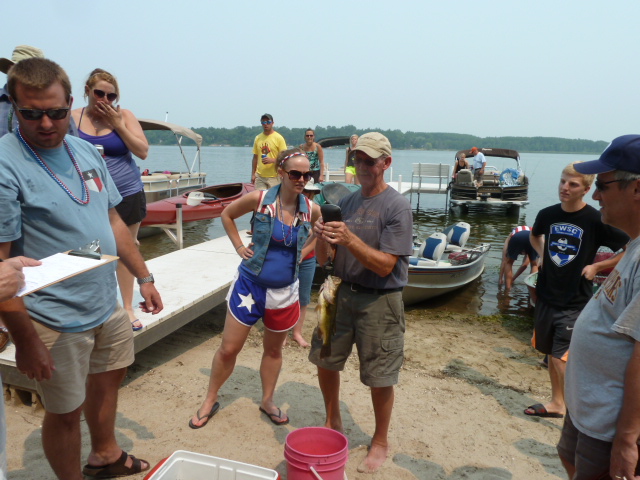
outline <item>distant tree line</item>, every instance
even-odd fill
[[[450,150],[456,151],[474,146],[513,149],[520,152],[581,153],[597,154],[603,152],[608,142],[579,139],[568,139],[551,137],[479,137],[471,135],[450,133],[431,133],[394,130],[384,130],[375,128],[359,129],[352,125],[340,127],[330,126],[325,127],[315,126],[316,140],[326,137],[360,135],[370,131],[379,131],[388,137],[393,147],[399,149]],[[252,127],[239,126],[234,128],[201,127],[192,129],[203,137],[203,145],[252,146],[254,139],[262,130],[260,126]],[[276,130],[283,135],[289,145],[303,144],[305,128],[292,128],[277,126]],[[176,143],[175,137],[168,131],[147,131],[146,134],[150,143],[156,145],[171,145]],[[190,141],[185,141],[185,146]]]

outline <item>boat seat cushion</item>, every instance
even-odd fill
[[[445,234],[439,232],[433,234],[425,240],[421,246],[419,252],[419,256],[430,260],[439,261],[444,252],[445,248],[447,244],[447,238]]]
[[[446,228],[443,233],[445,233],[447,237],[447,241],[450,246],[461,247],[461,248],[465,246],[468,240],[470,233],[470,225],[465,222],[457,222],[457,223]]]
[[[423,258],[411,257],[409,260],[410,265],[415,266],[436,266],[437,262],[433,260]]]
[[[473,174],[470,169],[463,169],[459,171],[458,170],[455,183],[462,185],[474,185],[474,181]]]

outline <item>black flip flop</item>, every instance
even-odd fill
[[[544,417],[549,418],[563,418],[564,416],[563,414],[550,412],[547,411],[543,404],[536,404],[528,407],[524,411],[525,415],[532,416]],[[528,413],[527,410],[533,410],[534,413]]]
[[[286,420],[282,420],[282,412],[280,408],[278,408],[278,414],[273,414],[268,412],[260,406],[259,409],[263,414],[267,415],[267,416],[272,423],[279,426],[288,424],[289,423],[289,419],[287,418]]]
[[[220,406],[219,402],[215,402],[210,412],[207,414],[201,417],[199,414],[199,409],[196,413],[197,418],[198,416],[198,420],[201,420],[206,418],[206,421],[200,425],[195,425],[190,419],[189,423],[189,427],[193,429],[198,429],[203,427],[207,424],[211,417],[212,417],[216,414],[220,407]]]

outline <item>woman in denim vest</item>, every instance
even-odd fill
[[[275,425],[286,425],[290,419],[272,401],[282,362],[282,347],[288,331],[298,322],[300,311],[297,274],[299,262],[314,248],[311,239],[312,226],[320,215],[320,209],[302,194],[305,185],[311,177],[309,160],[299,147],[281,152],[277,160],[281,184],[266,191],[254,191],[240,198],[225,209],[221,217],[224,228],[242,261],[227,296],[228,307],[221,344],[213,358],[209,386],[205,400],[190,421],[189,427],[202,428],[219,409],[218,391],[232,373],[237,356],[243,347],[252,325],[262,318],[264,325],[263,355],[260,367],[263,393],[259,409]],[[251,243],[245,247],[234,220],[252,211],[256,212]]]

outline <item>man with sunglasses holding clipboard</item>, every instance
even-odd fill
[[[14,131],[17,126],[17,118],[10,101],[6,83],[0,90],[0,137],[5,135]],[[27,45],[20,45],[15,47],[11,58],[0,58],[0,71],[7,74],[12,67],[20,61],[29,58],[44,58],[44,54],[41,49]],[[0,352],[4,351],[9,341],[8,329],[0,322]],[[72,120],[69,125],[68,134],[77,136],[77,130],[74,122]]]
[[[131,475],[148,469],[150,464],[125,453],[117,443],[114,432],[119,388],[127,368],[134,361],[133,334],[127,313],[117,303],[114,262],[78,275],[22,298],[16,298],[0,304],[0,315],[9,329],[16,347],[16,367],[34,381],[45,408],[42,432],[43,449],[53,470],[59,479],[81,480],[84,475],[102,477]],[[0,211],[0,258],[22,255],[38,259],[88,244],[98,239],[102,253],[117,256],[138,279],[144,312],[159,313],[163,307],[153,279],[115,208],[121,198],[101,157],[92,145],[78,138],[66,135],[70,123],[71,87],[67,74],[53,61],[31,57],[18,63],[9,72],[8,88],[19,125],[15,132],[0,139],[0,203],[3,207]],[[92,443],[86,466],[81,470],[81,441],[80,420],[83,412],[91,435]]]

